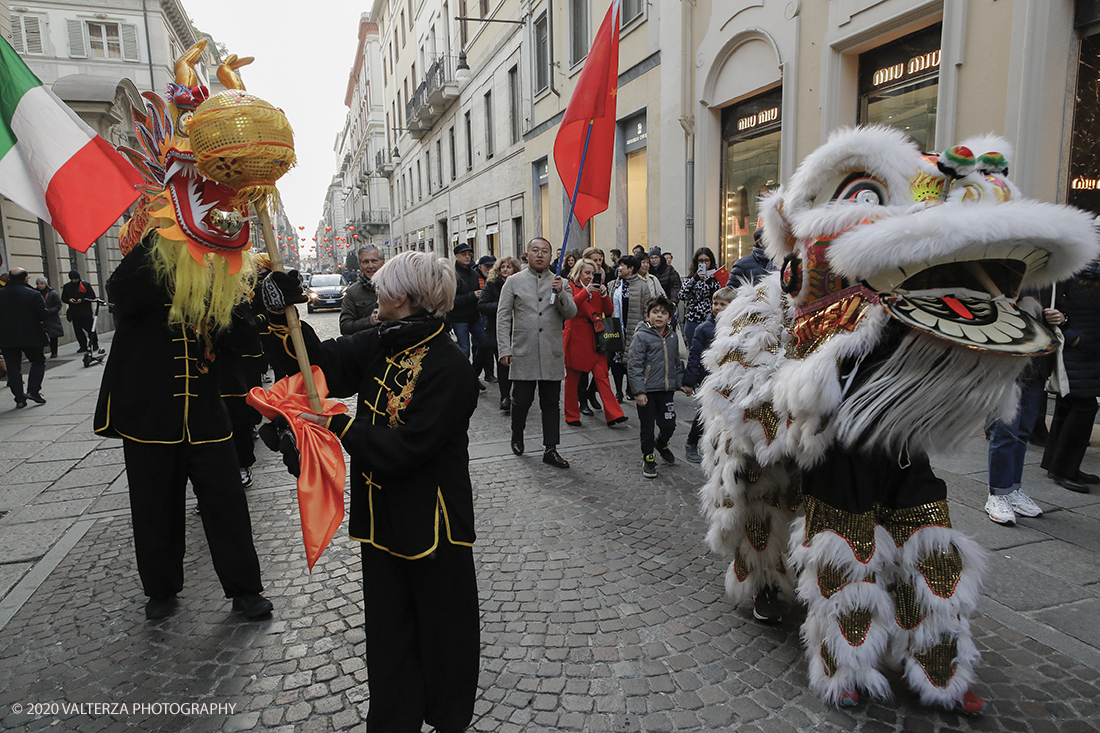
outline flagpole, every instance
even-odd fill
[[[586,136],[576,182],[571,200],[571,204],[565,232],[563,244],[559,256],[559,260],[557,264],[558,276],[562,276],[561,270],[568,243],[568,237],[574,217],[575,207],[585,163],[589,142],[593,127],[594,120],[590,120]],[[551,303],[553,305],[555,293],[551,293]]]

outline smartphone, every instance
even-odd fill
[[[593,280],[593,284],[598,285],[602,285],[603,274],[602,272],[598,272],[594,274]]]
[[[706,274],[707,268],[706,263],[699,263],[697,267],[698,275],[702,275]]]

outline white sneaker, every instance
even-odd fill
[[[1009,495],[994,495],[990,494],[985,505],[985,510],[988,514],[990,519],[997,523],[1007,525],[1014,525],[1016,521],[1014,509]]]
[[[1029,497],[1020,489],[1016,489],[1007,496],[1015,513],[1027,517],[1037,517],[1043,514],[1042,509]]]

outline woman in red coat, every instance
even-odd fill
[[[607,360],[604,354],[597,352],[594,322],[611,313],[613,306],[604,284],[593,284],[596,263],[588,259],[578,259],[570,273],[570,286],[577,308],[576,316],[566,321],[563,334],[566,374],[564,399],[566,423],[571,426],[580,426],[579,403],[577,393],[577,385],[581,375],[591,372],[595,381],[603,404],[606,421],[609,426],[625,423],[627,419],[616,399],[608,378]]]

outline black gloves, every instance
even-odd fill
[[[307,302],[307,297],[302,286],[297,270],[292,270],[288,272],[271,272],[262,282],[260,286],[262,300],[266,309],[273,313],[283,313],[291,304]]]
[[[259,428],[259,437],[270,450],[280,452],[284,463],[290,474],[296,477],[300,476],[300,455],[293,432],[284,418],[278,417],[271,422],[265,424]]]

